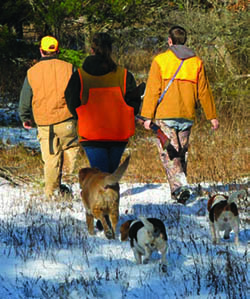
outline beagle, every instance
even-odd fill
[[[219,243],[220,237],[220,231],[224,231],[224,239],[229,239],[229,235],[232,230],[234,231],[235,237],[234,241],[237,246],[239,239],[239,214],[237,206],[235,202],[236,200],[241,198],[245,198],[246,194],[247,193],[243,190],[235,192],[228,196],[220,194],[217,194],[210,197],[207,204],[207,209],[209,213],[209,221],[212,238],[213,243],[215,244]]]
[[[160,219],[155,218],[151,218],[139,217],[139,219],[133,220],[129,220],[122,224],[120,228],[121,238],[122,241],[126,241],[129,237],[131,247],[133,251],[137,264],[142,264],[142,257],[144,255],[143,264],[147,264],[154,250],[161,252],[161,268],[163,272],[167,272],[167,263],[166,259],[167,245],[167,236],[165,227],[163,223]]]

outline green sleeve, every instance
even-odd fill
[[[33,94],[32,89],[28,81],[27,76],[24,81],[20,95],[19,104],[19,116],[22,122],[24,122],[28,120],[32,120],[33,119],[32,110],[32,100]]]

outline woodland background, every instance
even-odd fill
[[[189,156],[188,179],[191,184],[206,181],[230,183],[249,176],[249,70],[249,1],[199,0],[195,1],[190,0],[161,1],[157,0],[89,0],[85,1],[73,0],[56,1],[52,0],[8,0],[0,2],[0,107],[7,107],[9,103],[14,103],[16,110],[20,92],[27,69],[39,59],[39,41],[43,35],[53,35],[60,40],[60,58],[80,66],[89,52],[89,42],[93,33],[97,31],[109,32],[114,38],[114,60],[132,71],[138,84],[142,81],[146,82],[149,69],[153,56],[167,48],[168,29],[175,23],[187,28],[188,36],[187,46],[191,47],[204,61],[207,73],[213,92],[221,126],[219,131],[213,133],[200,108],[197,108],[197,120],[192,130]],[[152,142],[150,134],[138,126],[135,136],[130,140],[129,147],[134,149],[132,161],[127,174],[128,180],[148,182],[167,181],[159,160],[156,149]],[[39,152],[27,156],[27,150],[20,145],[15,147],[7,148],[1,143],[0,164],[10,168],[12,175],[22,172],[29,178],[42,175],[43,166]],[[87,163],[83,153],[79,159],[83,159],[79,166]],[[21,126],[20,122],[16,122],[8,126]],[[151,165],[150,172],[147,165]]]

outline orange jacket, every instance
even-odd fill
[[[195,110],[196,102],[199,98],[207,119],[211,119],[216,118],[216,113],[214,101],[208,80],[206,77],[203,65],[202,60],[196,56],[193,56],[185,59],[182,66],[158,107],[157,106],[157,102],[164,90],[176,71],[181,61],[170,49],[165,52],[156,56],[153,61],[150,70],[146,87],[146,90],[141,112],[141,115],[149,119],[165,119],[182,118],[192,120],[195,118]]]
[[[81,82],[81,88],[80,97],[82,105],[76,109],[78,117],[78,133],[84,140],[109,141],[126,141],[133,135],[135,130],[134,109],[126,104],[124,97],[126,90],[126,80],[127,70],[118,66],[116,72],[109,72],[108,74],[101,76],[94,76],[87,73],[81,67],[78,71]]]
[[[72,117],[72,115],[68,110],[64,95],[64,92],[67,86],[69,80],[72,74],[72,64],[66,62],[58,59],[49,59],[45,60],[42,60],[29,69],[27,73],[28,81],[32,89],[33,96],[32,101],[32,106],[35,123],[38,125],[49,125],[61,122]]]

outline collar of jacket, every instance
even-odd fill
[[[52,56],[47,57],[49,56],[43,57],[41,57],[40,61],[48,60],[57,59],[58,59],[58,56],[56,55]]]
[[[168,48],[171,50],[180,60],[181,58],[181,60],[190,58],[196,56],[195,52],[191,49],[187,47],[184,45],[173,45]]]
[[[109,67],[107,65],[104,59],[99,55],[91,55],[87,57],[86,58],[83,63],[82,68],[84,71],[91,75],[96,76],[102,76],[107,74],[111,71]]]

